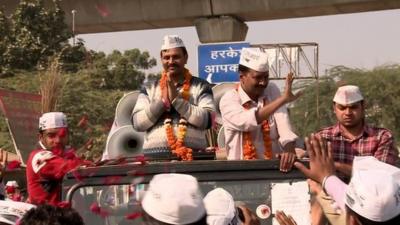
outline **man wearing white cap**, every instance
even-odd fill
[[[169,173],[171,174],[159,174],[154,176],[150,183],[141,203],[143,211],[143,218],[144,224],[154,225],[156,224],[163,225],[167,224],[180,225],[206,225],[206,212],[203,201],[203,196],[199,188],[199,185],[197,181],[193,176],[182,174]]]
[[[185,68],[188,58],[188,54],[181,38],[176,35],[166,35],[164,39],[161,49],[160,55],[163,68],[161,79],[157,81],[147,85],[142,89],[132,114],[133,118],[133,126],[136,130],[146,132],[144,140],[143,149],[145,156],[152,158],[167,158],[165,159],[177,158],[180,160],[192,160],[195,152],[200,150],[204,150],[207,146],[207,142],[205,137],[206,129],[210,128],[212,124],[212,114],[215,110],[212,92],[209,83],[199,78],[192,75],[189,70]]]
[[[398,152],[395,146],[392,132],[386,129],[370,126],[365,123],[365,105],[363,96],[358,86],[351,85],[339,87],[333,99],[333,107],[337,120],[337,124],[323,129],[317,133],[331,144],[336,168],[339,176],[347,183],[351,174],[353,160],[355,156],[373,156],[382,161],[393,165],[398,159]],[[331,199],[320,189],[316,191],[317,199],[329,221],[333,224],[337,221],[336,224],[340,224],[345,219],[343,215],[337,214],[330,206]]]
[[[391,164],[397,163],[398,157],[398,151],[394,143],[392,132],[384,128],[373,127],[365,123],[365,103],[359,87],[352,85],[348,85],[339,87],[333,99],[333,107],[337,120],[337,124],[333,126],[325,128],[317,133],[331,143],[334,155],[335,165],[338,171],[348,177],[351,173],[351,166],[354,156],[374,156],[379,160]]]
[[[27,177],[28,201],[33,204],[50,204],[55,205],[60,201],[61,189],[61,182],[65,174],[75,168],[83,164],[87,164],[88,162],[82,160],[75,155],[75,150],[67,146],[68,142],[68,131],[67,120],[65,114],[61,112],[49,112],[42,115],[39,120],[39,136],[38,149],[32,151],[28,158],[26,171]]]
[[[269,83],[269,73],[268,56],[258,48],[243,48],[241,54],[239,65],[239,69],[240,83],[237,88],[226,93],[221,99],[220,106],[225,134],[225,144],[229,160],[247,159],[272,159],[276,153],[281,153],[281,161],[280,170],[286,172],[290,170],[295,159],[295,155],[294,146],[297,135],[292,132],[285,104],[295,100],[299,97],[299,93],[293,94],[291,89],[293,80],[293,75],[289,74],[286,79],[286,86],[282,96],[276,84]]]
[[[352,172],[352,176],[349,185],[347,185],[335,175],[334,154],[331,144],[327,143],[320,135],[312,135],[306,140],[306,144],[310,157],[310,169],[306,168],[302,163],[296,161],[295,166],[300,170],[308,177],[321,184],[323,189],[332,197],[336,204],[343,212],[347,210],[346,224],[351,225],[389,225],[400,224],[400,169],[396,167],[382,162],[372,156],[354,157]]]

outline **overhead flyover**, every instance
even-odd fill
[[[152,29],[176,27],[195,26],[201,42],[241,41],[245,39],[248,27],[245,22],[267,20],[316,16],[352,13],[381,10],[396,9],[400,8],[400,0],[269,0],[83,0],[61,0],[61,6],[66,14],[66,23],[72,26],[73,14],[74,14],[75,33],[83,34],[88,33],[111,32],[119,31]],[[19,2],[15,0],[1,0],[0,5],[5,7],[6,13],[12,13]],[[47,4],[53,0],[44,0]]]

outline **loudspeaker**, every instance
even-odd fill
[[[132,112],[135,106],[138,97],[140,93],[139,91],[133,91],[124,95],[120,100],[117,105],[115,115],[115,121],[114,121],[118,127],[121,127],[127,125],[132,125],[131,120]]]
[[[234,89],[237,87],[238,83],[223,83],[215,85],[212,89],[213,93],[214,101],[216,105],[216,112],[217,112],[215,120],[218,124],[222,124],[222,120],[221,115],[219,104],[222,97],[227,91]]]
[[[120,157],[127,157],[134,156],[138,155],[142,153],[142,149],[144,138],[144,132],[138,132],[134,130],[132,125],[126,125],[124,126],[115,128],[113,132],[110,132],[106,145],[106,150],[110,159],[114,159]]]

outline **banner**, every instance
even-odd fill
[[[240,57],[241,49],[244,47],[249,47],[251,44],[244,42],[232,42],[234,43],[212,44],[200,45],[198,48],[198,65],[199,77],[204,79],[211,83],[231,82],[235,82],[239,80],[238,69],[238,65]]]
[[[23,164],[27,161],[30,151],[34,149],[38,140],[38,123],[41,112],[41,96],[37,94],[24,93],[0,89],[0,108],[6,118],[10,132],[13,138],[14,145],[19,156]]]

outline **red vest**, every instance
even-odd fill
[[[76,156],[73,150],[67,151],[66,153],[61,151],[51,151],[42,149],[38,149],[31,152],[27,162],[26,174],[27,178],[27,186],[29,197],[28,202],[35,204],[45,204],[56,205],[61,199],[61,183],[64,175],[75,168],[82,164],[82,160]]]

